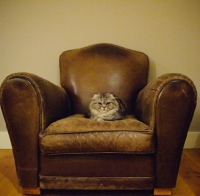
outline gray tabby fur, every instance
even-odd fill
[[[94,94],[89,105],[89,108],[90,112],[88,115],[88,117],[97,121],[107,121],[120,120],[124,118],[125,116],[126,108],[124,103],[117,97],[110,93],[98,93]]]

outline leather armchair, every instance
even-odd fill
[[[28,73],[16,73],[9,76],[4,80],[1,86],[1,106],[12,144],[19,184],[23,188],[24,194],[40,194],[40,189],[101,190],[154,190],[154,194],[171,194],[171,190],[176,184],[182,150],[193,115],[195,109],[197,92],[193,83],[189,78],[181,74],[172,73],[163,75],[147,84],[149,64],[148,56],[146,54],[110,44],[98,44],[64,52],[60,55],[60,68],[61,88],[38,76]],[[112,92],[126,103],[128,110],[126,119],[115,121],[107,121],[99,122],[85,118],[83,114],[88,110],[89,101],[93,94],[99,92]]]

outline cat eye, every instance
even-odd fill
[[[108,105],[112,102],[107,102],[106,105]]]

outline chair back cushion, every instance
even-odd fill
[[[61,81],[61,85],[68,93],[70,98],[71,110],[72,114],[83,113],[88,111],[90,99],[94,93],[103,92],[107,92],[112,93],[118,97],[126,103],[127,107],[127,113],[132,115],[134,108],[134,104],[137,96],[140,90],[147,84],[148,72],[149,63],[148,56],[141,52],[135,51],[118,46],[110,44],[98,44],[78,49],[71,50],[63,52],[60,56],[60,65]]]

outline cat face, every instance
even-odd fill
[[[93,119],[97,121],[105,121],[120,120],[124,118],[125,118],[125,114],[126,110],[125,104],[118,98],[112,94],[110,93],[98,93],[94,94],[89,105],[89,108],[90,112],[86,116]]]
[[[96,93],[98,94],[93,94],[95,95],[91,98],[92,100],[90,104],[90,109],[95,110],[101,113],[105,113],[111,110],[114,110],[118,108],[119,107],[119,103],[118,102],[114,96],[113,94],[109,93]]]

